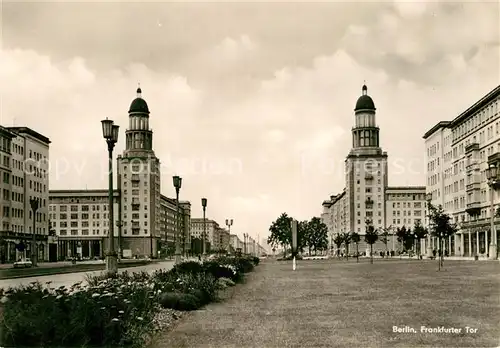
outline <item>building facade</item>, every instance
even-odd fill
[[[109,242],[109,215],[108,211],[109,203],[108,190],[104,189],[96,190],[50,190],[49,218],[53,229],[58,237],[58,260],[65,260],[73,257],[88,258],[104,258]],[[175,232],[177,231],[176,216],[176,207],[175,200],[162,196],[160,211],[162,218],[160,228],[161,243],[159,247],[160,255],[153,255],[149,248],[154,244],[152,234],[145,234],[139,237],[133,237],[137,249],[132,249],[127,241],[128,231],[123,221],[123,229],[118,228],[120,204],[120,191],[114,190],[114,216],[115,226],[114,231],[116,248],[120,256],[125,258],[151,256],[161,256],[172,255],[174,251]],[[179,210],[181,235],[189,233],[190,209],[190,203],[181,201]]]
[[[11,262],[26,257],[31,257],[31,243],[34,232],[37,242],[38,260],[49,261],[51,253],[54,254],[54,240],[49,234],[48,206],[49,200],[49,150],[50,140],[41,134],[27,127],[0,127],[1,151],[0,167],[2,178],[1,191],[2,205],[0,217],[1,219],[0,256],[4,262]],[[38,209],[34,212],[31,205],[31,200],[38,200]]]
[[[67,260],[75,257],[85,259],[104,258],[109,236],[109,201],[108,190],[104,189],[98,189],[96,190],[51,190],[49,201],[49,216],[52,226],[58,238],[58,260]],[[118,221],[119,213],[119,191],[114,190],[114,217],[113,221]],[[115,245],[120,252],[122,244],[119,233],[115,233]],[[117,228],[114,229],[119,232]]]
[[[179,201],[179,214],[177,211],[176,199],[161,195],[160,210],[160,219],[161,223],[160,234],[162,252],[171,255],[175,252],[176,231],[180,228],[181,244],[181,251],[183,247],[185,252],[189,252],[191,249],[191,204],[187,201]]]
[[[239,237],[238,235],[234,234],[230,234],[230,248],[232,248],[232,251],[237,252],[239,249],[242,253],[244,248],[244,244],[243,242]]]
[[[207,218],[205,220],[206,246],[206,252],[220,250],[220,230],[222,229],[219,224],[215,221]],[[191,238],[195,238],[201,241],[203,237],[204,225],[204,218],[191,218]]]
[[[416,195],[421,202],[425,202],[425,198],[414,192],[421,192],[422,188],[417,187],[397,188],[388,188],[388,155],[380,146],[379,128],[376,122],[376,110],[374,102],[367,92],[367,87],[365,84],[362,88],[362,95],[358,98],[354,111],[355,122],[352,132],[352,147],[345,161],[345,187],[340,194],[331,196],[329,200],[323,201],[322,221],[328,226],[329,234],[330,251],[336,249],[333,243],[334,237],[338,234],[348,232],[357,232],[362,237],[358,247],[360,252],[365,251],[368,255],[370,248],[364,241],[364,236],[368,225],[373,226],[379,233],[387,229],[392,229],[393,215],[388,213],[389,200],[399,196]],[[373,247],[374,251],[385,250],[385,244],[380,239]],[[399,245],[397,246],[390,240],[387,246],[393,249],[390,245],[394,244],[394,248],[399,249]],[[405,226],[411,229],[411,222],[407,221]],[[398,226],[405,225],[401,222]]]
[[[498,86],[451,121],[441,121],[424,135],[426,152],[427,174],[427,192],[433,193],[431,203],[435,205],[441,205],[452,218],[459,228],[458,233],[445,244],[445,249],[448,253],[463,256],[487,257],[492,246],[498,248],[499,242],[498,233],[496,243],[492,239],[492,232],[490,226],[490,219],[493,215],[496,230],[500,223],[500,219],[494,216],[500,203],[500,195],[498,191],[489,187],[485,172],[490,165],[500,166],[500,86]],[[493,200],[493,212],[491,208],[491,200]]]

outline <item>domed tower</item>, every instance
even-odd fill
[[[376,110],[375,105],[371,97],[367,93],[367,86],[363,84],[362,91],[362,95],[357,99],[355,110],[355,126],[352,131],[353,139],[353,148],[374,147],[379,147],[379,129],[376,124]]]
[[[376,123],[376,110],[374,101],[368,94],[368,87],[363,84],[361,95],[358,99],[354,110],[355,122],[352,132],[353,146],[346,159],[346,198],[349,202],[348,223],[350,230],[364,236],[368,224],[373,225],[376,229],[385,227],[386,220],[385,191],[388,183],[387,178],[387,153],[382,151],[379,145],[379,129]],[[367,247],[362,239],[360,249]]]
[[[120,194],[119,216],[123,225],[119,225],[119,241],[120,249],[134,255],[152,257],[157,255],[161,238],[160,225],[160,162],[153,150],[153,133],[149,126],[150,111],[146,102],[142,96],[142,91],[140,86],[137,90],[137,96],[132,102],[128,111],[129,117],[129,126],[125,133],[126,137],[126,145],[122,156],[118,156],[118,190]]]
[[[129,109],[129,127],[126,132],[126,152],[133,151],[146,152],[153,151],[152,146],[152,130],[149,129],[149,114],[150,114],[148,106],[146,102],[142,97],[142,91],[140,87],[137,90],[137,97],[132,102]]]

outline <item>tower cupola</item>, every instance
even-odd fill
[[[139,86],[137,90],[137,96],[132,102],[129,109],[129,127],[126,132],[126,151],[138,151],[142,152],[147,151],[152,151],[152,145],[153,141],[152,136],[152,132],[149,127],[149,114],[150,114],[148,106],[146,102],[142,97],[142,90]]]
[[[355,112],[362,111],[372,111],[374,112],[376,110],[375,105],[372,99],[367,93],[367,87],[365,83],[362,87],[362,94],[358,99],[356,103],[355,109]]]

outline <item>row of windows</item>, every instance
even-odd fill
[[[103,211],[107,211],[107,209],[108,205],[104,204],[100,205],[93,205],[84,204],[80,205],[70,205],[69,208],[71,212],[78,212],[79,210],[84,211],[90,211],[90,207],[93,211],[100,211],[101,209],[101,205]],[[64,212],[68,211],[68,205],[60,205],[50,204],[49,209],[49,211],[56,211],[58,206],[59,207],[59,211]]]
[[[10,139],[5,137],[1,137],[0,146],[0,150],[10,153],[11,151],[11,141]]]
[[[498,111],[498,101],[496,101],[491,103],[466,121],[461,125],[452,131],[453,141],[457,140],[461,137],[473,131],[497,115]]]
[[[412,216],[412,211],[410,210],[407,211],[405,210],[402,211],[402,215],[400,210],[397,211],[393,211],[392,214],[396,216]],[[415,210],[413,213],[414,216],[420,216],[422,215],[422,211],[420,210]]]

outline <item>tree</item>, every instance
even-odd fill
[[[391,226],[388,228],[384,228],[383,227],[382,232],[380,235],[380,240],[384,243],[385,247],[386,253],[388,252],[388,237],[390,234],[390,232]]]
[[[407,231],[406,235],[403,241],[403,245],[404,249],[406,252],[410,252],[413,249],[415,240],[414,234],[410,228],[408,228]]]
[[[445,213],[441,205],[436,207],[429,203],[429,213],[430,229],[431,235],[438,238],[439,253],[438,266],[438,270],[440,270],[444,263],[444,255],[442,245],[444,239],[448,237],[452,236],[457,232],[457,228],[456,224],[452,223],[449,215]]]
[[[291,224],[292,218],[287,215],[287,213],[282,213],[277,220],[272,223],[269,229],[270,233],[267,241],[271,246],[275,247],[281,245],[284,249],[284,257],[286,257],[286,252],[287,246],[291,245]]]
[[[328,227],[323,223],[321,219],[317,217],[313,217],[307,224],[308,228],[308,245],[311,245],[313,248],[316,255],[318,250],[321,251],[328,249]]]
[[[356,259],[358,263],[359,261],[359,254],[358,247],[360,240],[360,235],[356,232],[351,232],[351,241],[356,244]]]
[[[309,255],[311,254],[311,250],[313,247],[311,236],[310,237],[311,233],[310,225],[308,221],[300,221],[299,226],[300,242],[299,244],[299,239],[298,237],[298,242],[300,250],[303,252],[304,247],[307,247]]]
[[[349,246],[351,242],[351,234],[348,232],[344,232],[342,235],[343,242],[345,246],[346,250],[346,258],[348,261],[349,251]]]
[[[417,220],[413,229],[414,236],[417,242],[417,252],[420,258],[421,254],[421,242],[420,244],[421,239],[425,239],[428,233],[427,229],[422,226],[420,222],[420,221]]]
[[[340,248],[343,243],[343,235],[341,234],[337,234],[333,240],[334,244],[337,246],[337,256],[341,257],[340,256]]]
[[[371,223],[371,222],[367,223],[367,225],[365,234],[364,239],[366,243],[370,245],[370,256],[371,262],[373,265],[373,244],[377,241],[379,236],[378,235],[377,231]]]
[[[397,239],[400,244],[401,249],[400,252],[400,259],[402,254],[406,249],[407,243],[407,241],[410,237],[410,231],[405,228],[407,227],[404,226],[400,228],[399,227],[397,228],[396,233]]]

